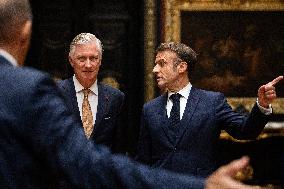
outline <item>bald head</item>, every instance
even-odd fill
[[[28,0],[0,0],[0,42],[3,43],[10,42],[8,41],[14,40],[14,34],[18,31],[19,27],[23,25],[26,21],[30,20],[31,22],[32,18],[32,15],[29,2]]]

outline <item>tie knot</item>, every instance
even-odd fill
[[[90,93],[90,89],[89,88],[85,88],[84,90],[83,88],[84,97],[88,97],[89,93]]]
[[[176,94],[172,94],[170,97],[170,99],[174,102],[178,102],[181,96],[179,93],[174,93]]]

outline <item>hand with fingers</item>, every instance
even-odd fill
[[[235,177],[238,171],[240,171],[247,167],[249,162],[249,158],[245,156],[240,159],[232,161],[232,162],[227,165],[225,165],[216,170],[213,174],[208,177],[205,184],[205,189],[253,189],[257,188],[260,189],[264,189],[264,188],[257,186],[252,186],[244,184],[239,181],[236,180]]]
[[[266,84],[261,86],[258,90],[258,101],[259,105],[263,107],[264,108],[269,108],[269,104],[271,104],[276,97],[277,97],[275,87],[276,84],[283,79],[283,76],[279,76],[270,82]]]

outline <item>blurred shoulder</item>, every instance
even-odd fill
[[[71,85],[74,85],[73,78],[74,77],[69,77],[71,78],[64,79],[60,79],[56,81],[57,86],[61,89],[65,89],[67,87]]]
[[[7,74],[5,78],[6,81],[11,84],[17,85],[20,87],[26,87],[31,86],[31,87],[43,81],[55,82],[51,79],[51,78],[49,74],[29,67],[12,67],[5,71],[7,71]]]

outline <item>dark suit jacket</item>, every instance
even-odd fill
[[[98,83],[98,104],[95,124],[94,129],[89,139],[94,141],[98,144],[102,144],[107,146],[112,149],[113,152],[122,152],[123,140],[125,136],[123,136],[125,128],[123,130],[123,126],[121,123],[121,119],[122,115],[121,110],[123,105],[124,97],[124,93],[117,89],[113,88],[109,86]],[[72,78],[69,79],[58,81],[58,86],[61,90],[66,100],[68,106],[73,112],[77,117],[78,120],[81,120],[80,113],[77,101],[75,88],[74,83]]]
[[[7,60],[0,56],[0,142],[0,184],[1,188],[11,188],[15,189],[19,188],[40,189],[48,188],[52,189],[61,188],[85,188],[140,188],[202,188],[204,180],[185,176],[178,176],[165,171],[152,170],[144,166],[139,165],[132,161],[122,156],[114,156],[106,149],[95,144],[86,138],[83,130],[80,124],[65,104],[60,92],[53,81],[49,76],[40,72],[30,69],[13,67]]]
[[[258,136],[268,121],[268,117],[261,113],[258,107],[254,106],[250,115],[246,117],[234,112],[227,103],[223,94],[215,92],[201,90],[193,87],[190,93],[182,119],[179,125],[175,128],[170,127],[166,112],[167,94],[161,96],[145,104],[143,108],[143,113],[142,117],[140,135],[138,145],[137,160],[154,167],[160,167],[179,172],[202,176],[207,176],[217,168],[218,160],[218,140],[221,130],[226,130],[229,134],[238,139],[252,139]]]

